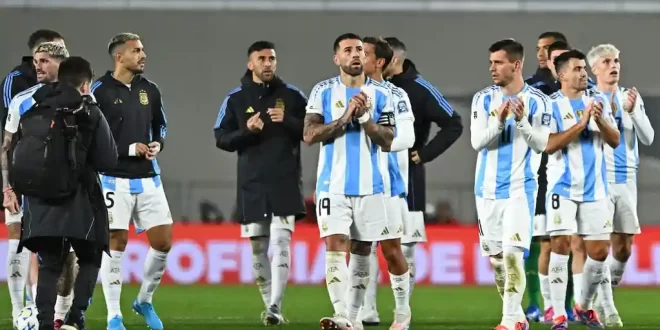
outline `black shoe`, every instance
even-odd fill
[[[80,314],[77,316],[73,313],[69,312],[66,317],[63,325],[72,326],[80,330],[87,330],[85,323],[85,321],[84,314]]]

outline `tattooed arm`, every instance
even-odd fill
[[[305,114],[304,122],[303,141],[310,145],[320,142],[323,142],[336,137],[345,132],[345,127],[348,122],[344,116],[339,119],[324,125],[324,119],[323,115],[312,113]]]
[[[393,115],[390,121],[390,113],[384,113],[381,117],[377,123],[370,119],[365,122],[361,124],[365,132],[374,143],[380,146],[385,149],[389,149],[391,145],[394,138],[394,134]]]
[[[1,169],[2,173],[2,178],[3,190],[9,187],[9,180],[8,176],[9,166],[9,162],[8,155],[12,140],[13,134],[7,131],[5,131],[2,145],[1,150],[2,154],[0,156]]]

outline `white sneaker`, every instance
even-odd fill
[[[358,315],[358,319],[363,321],[361,323],[365,326],[378,326],[380,323],[378,312],[376,308],[372,306],[366,307],[368,306],[363,306],[360,310]]]
[[[390,330],[408,330],[410,326],[411,317],[411,313],[410,312],[403,314],[405,313],[397,313],[395,310],[394,319],[394,320],[390,328]]]
[[[613,314],[606,317],[604,322],[606,327],[609,328],[621,328],[623,327],[623,323],[619,315],[617,314]]]
[[[326,330],[354,330],[352,323],[345,317],[341,315],[335,315],[332,317],[325,317],[320,320],[320,325],[321,329]]]
[[[262,318],[265,326],[276,326],[281,325],[289,323],[282,315],[279,309],[276,305],[272,305],[262,314]]]

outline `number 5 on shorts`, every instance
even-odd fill
[[[324,209],[327,217],[328,216],[330,215],[330,199],[326,197],[319,200],[318,207],[318,216],[321,216],[323,212]]]
[[[559,195],[556,194],[552,194],[551,197],[551,205],[554,210],[560,209],[559,208],[560,204],[559,199]]]
[[[109,209],[113,207],[115,203],[114,200],[114,192],[110,191],[109,191],[105,193],[106,207]]]

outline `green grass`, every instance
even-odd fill
[[[225,329],[238,330],[259,329],[264,327],[258,319],[263,308],[256,286],[163,286],[157,291],[154,299],[156,308],[167,329],[174,330]],[[420,287],[416,288],[412,299],[413,321],[411,330],[451,329],[460,330],[493,329],[500,320],[501,301],[494,288],[480,287]],[[325,286],[290,286],[286,292],[283,311],[291,323],[281,328],[290,330],[319,329],[318,320],[333,313]],[[617,305],[625,325],[625,329],[659,329],[660,314],[654,304],[660,302],[660,289],[654,288],[639,289],[617,289],[615,294]],[[95,298],[87,317],[89,330],[106,329],[105,305],[101,288],[97,287]],[[123,291],[122,307],[127,329],[146,329],[143,319],[133,314],[129,307],[137,292],[137,286],[126,286]],[[393,299],[390,287],[381,287],[378,292],[381,326],[367,329],[388,329],[392,319]],[[0,291],[0,310],[4,311],[0,317],[0,329],[11,329],[9,316],[10,306],[7,289]],[[530,329],[549,329],[549,325],[535,324]],[[587,329],[581,325],[572,325],[570,329]]]

